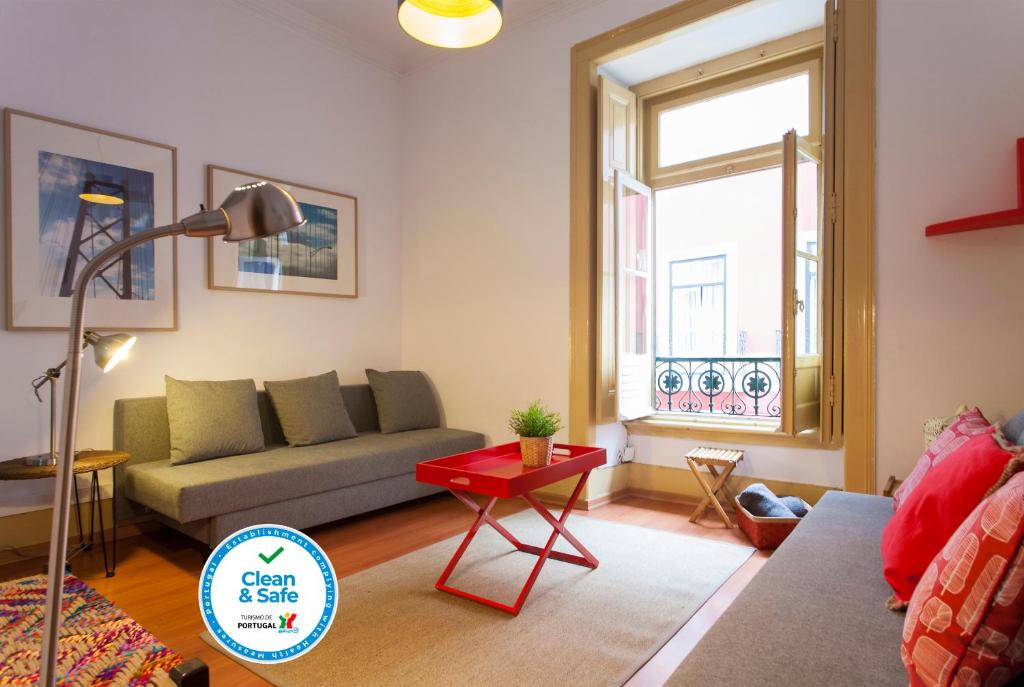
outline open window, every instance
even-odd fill
[[[599,189],[596,381],[598,423],[635,419],[685,431],[762,433],[832,443],[834,351],[832,238],[825,224],[829,193],[825,72],[829,67],[824,31],[812,31],[720,59],[721,73],[688,70],[626,87],[604,74],[597,78]]]

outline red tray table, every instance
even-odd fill
[[[590,568],[597,568],[599,561],[566,529],[565,524],[586,482],[591,470],[606,463],[606,450],[599,448],[561,444],[556,444],[550,465],[537,468],[524,467],[517,442],[417,463],[416,481],[444,487],[478,516],[435,584],[435,589],[478,602],[517,615],[523,606],[543,566],[549,558]],[[509,605],[449,586],[447,581],[476,534],[484,523],[495,529],[519,551],[535,555],[538,559],[514,603]],[[511,498],[522,497],[553,529],[544,547],[522,543],[491,515],[491,511],[499,498]],[[579,474],[577,483],[569,499],[557,518],[533,496],[533,491]],[[575,555],[552,550],[561,535],[581,554]],[[482,507],[469,495],[476,493],[490,498]]]

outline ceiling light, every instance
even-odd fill
[[[106,194],[90,193],[83,193],[79,194],[79,199],[92,203],[108,205],[120,205],[124,204],[124,199],[114,196]]]
[[[502,25],[502,0],[398,0],[398,21],[402,28],[415,39],[432,46],[447,48],[469,48],[488,42],[498,34]]]

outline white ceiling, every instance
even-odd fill
[[[234,0],[238,4],[269,19],[277,21],[338,48],[367,59],[397,74],[407,74],[421,66],[441,58],[453,51],[425,45],[408,36],[397,24],[397,0]],[[559,14],[571,13],[603,0],[505,0],[503,33],[541,18]]]
[[[805,30],[823,25],[825,3],[821,0],[755,0],[739,7],[726,11],[685,27],[658,44],[602,65],[601,70],[625,85],[630,86],[716,58]]]

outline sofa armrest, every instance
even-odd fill
[[[888,478],[882,493],[882,495],[888,497],[892,497],[895,490],[898,487],[902,480],[897,480],[894,475],[890,475]]]

